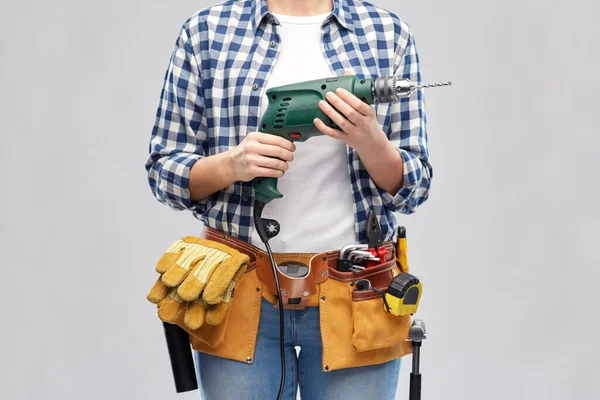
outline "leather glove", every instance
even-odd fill
[[[205,321],[212,325],[218,325],[224,319],[235,283],[245,271],[249,260],[248,256],[226,245],[197,237],[187,236],[173,243],[157,262],[156,271],[161,274],[147,296],[148,300],[158,305],[158,317],[165,322],[175,322],[183,311],[185,327],[193,330],[198,329]]]
[[[193,302],[188,303],[184,319],[184,324],[189,328],[193,330],[200,328],[205,320],[210,325],[218,325],[223,321],[226,315],[233,292],[235,284],[245,271],[247,265],[243,265],[237,272],[227,289],[217,299],[213,299],[209,301],[205,299],[207,294],[206,292],[202,299],[198,298]]]

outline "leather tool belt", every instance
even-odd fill
[[[307,306],[315,306],[319,304],[318,284],[323,282],[329,277],[329,267],[336,269],[340,250],[318,253],[272,253],[277,265],[277,270],[283,304],[285,309],[303,309]],[[268,253],[251,244],[209,227],[205,226],[201,236],[206,239],[225,244],[249,256],[251,260],[247,269],[247,273],[255,268],[258,279],[266,286],[263,295],[277,307],[275,282]],[[384,269],[390,267],[383,264],[367,268],[366,274],[361,273],[361,278],[370,278],[374,287],[387,287],[390,278],[380,272]],[[393,241],[387,241],[382,244],[388,252],[384,261],[388,262],[395,259],[395,247]],[[281,267],[308,270],[302,277],[291,277],[280,271]],[[377,281],[378,276],[383,282]]]

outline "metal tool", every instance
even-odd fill
[[[357,264],[350,266],[349,269],[350,271],[356,273],[354,274],[358,274],[361,271],[365,269],[365,267]]]
[[[378,249],[382,244],[382,234],[381,229],[377,220],[375,213],[371,210],[369,213],[367,220],[366,235],[368,240],[368,244],[370,249]]]
[[[371,256],[371,253],[369,251],[365,250],[352,250],[348,252],[347,251],[345,259],[346,258],[350,258],[360,256],[367,257]]]
[[[366,263],[371,261],[376,262],[380,261],[379,260],[379,258],[373,257],[372,256],[366,257],[361,256],[359,257],[354,257],[350,259],[351,262],[356,263]]]
[[[409,400],[421,400],[421,385],[420,362],[420,350],[422,342],[427,336],[425,325],[422,320],[414,320],[408,334],[408,340],[412,341],[412,371],[410,375],[410,383]]]
[[[364,251],[368,249],[368,244],[348,244],[343,247],[340,251],[339,257],[337,263],[337,267],[338,271],[342,272],[346,272],[351,271],[356,273],[365,267],[358,265],[358,262],[350,258],[349,253],[359,251]]]
[[[369,261],[379,261],[378,258],[373,257],[372,253],[368,251],[358,250],[350,250],[345,253],[345,262],[351,262],[347,269],[348,270],[357,273],[365,269],[365,266],[359,264]],[[366,247],[369,245],[363,245]]]
[[[450,86],[453,84],[450,82],[445,82],[429,84],[417,84],[407,79],[400,79],[396,77],[390,77],[388,82],[384,81],[379,84],[386,86],[380,90],[384,90],[387,88],[392,87],[393,93],[389,96],[394,102],[399,100],[400,97],[406,97],[411,95],[418,89],[440,87],[446,86]]]
[[[382,234],[380,226],[376,216],[373,210],[370,210],[367,220],[366,235],[368,242],[369,247],[368,251],[376,258],[380,259],[377,261],[367,261],[365,266],[370,267],[386,261],[385,257],[388,253],[387,249],[383,245],[382,238]]]
[[[373,258],[373,256],[371,252],[367,251],[358,250],[354,250],[347,253],[346,259],[352,260],[363,259],[368,259]]]
[[[367,250],[369,245],[365,244],[349,244],[345,246],[340,250],[339,260],[340,259],[344,259],[346,255],[347,252],[353,250]]]
[[[367,257],[359,256],[360,257],[355,257],[350,260],[354,262],[360,262],[358,263],[372,261],[379,262],[380,259],[376,257],[371,256]]]

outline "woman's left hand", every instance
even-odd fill
[[[357,151],[361,148],[370,143],[377,142],[383,138],[387,138],[377,121],[374,108],[344,89],[338,88],[335,93],[330,91],[325,95],[328,101],[319,101],[319,108],[341,129],[334,129],[327,126],[318,117],[313,120],[316,127],[324,134],[344,142]]]

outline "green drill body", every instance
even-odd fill
[[[269,102],[267,109],[261,119],[259,127],[260,132],[276,135],[291,141],[303,142],[311,137],[323,134],[315,126],[313,122],[314,118],[318,118],[328,126],[334,128],[338,128],[319,107],[319,101],[323,100],[327,101],[325,96],[327,92],[334,91],[339,88],[343,88],[368,104],[373,104],[375,100],[373,93],[374,79],[362,79],[354,75],[307,81],[268,89],[266,93]],[[281,198],[282,194],[277,190],[277,178],[256,178],[253,182],[257,200],[266,203],[275,198]]]
[[[331,127],[335,126],[318,105],[319,101],[326,100],[326,93],[341,88],[345,89],[368,104],[374,104],[373,90],[373,79],[360,79],[356,76],[343,76],[302,82],[268,89],[266,93],[269,103],[266,111],[262,117],[259,128],[260,132],[277,135],[292,141],[304,141],[313,136],[322,134],[313,124],[314,118],[319,118],[327,125]]]

